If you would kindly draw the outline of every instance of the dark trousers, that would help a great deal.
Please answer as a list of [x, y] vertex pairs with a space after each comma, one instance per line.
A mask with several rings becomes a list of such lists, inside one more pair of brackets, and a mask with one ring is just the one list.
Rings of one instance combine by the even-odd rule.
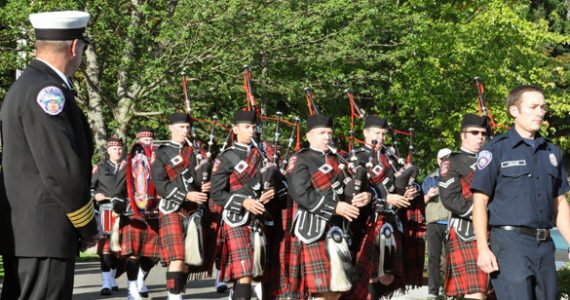
[[490, 241], [491, 250], [496, 257], [500, 270], [491, 274], [491, 280], [498, 299], [529, 300], [533, 299], [548, 300], [553, 300], [560, 298], [555, 267], [554, 253], [555, 249], [553, 241], [550, 237], [545, 241], [538, 241], [533, 237], [515, 232], [498, 229], [492, 229]]
[[47, 300], [61, 300], [72, 299], [74, 275], [75, 259], [47, 258], [36, 258], [7, 256], [3, 256], [3, 263], [5, 272], [5, 276], [0, 300], [30, 299]]
[[427, 225], [427, 240], [428, 262], [428, 290], [429, 294], [438, 295], [439, 291], [439, 283], [441, 276], [440, 266], [441, 260], [442, 246], [445, 242], [447, 226], [446, 224], [431, 223]]

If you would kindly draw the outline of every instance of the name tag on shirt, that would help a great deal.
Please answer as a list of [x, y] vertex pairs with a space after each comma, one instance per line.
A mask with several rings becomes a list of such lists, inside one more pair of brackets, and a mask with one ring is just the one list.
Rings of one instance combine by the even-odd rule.
[[512, 160], [514, 161], [509, 161], [501, 162], [501, 168], [505, 168], [519, 166], [526, 166], [526, 161], [524, 160]]

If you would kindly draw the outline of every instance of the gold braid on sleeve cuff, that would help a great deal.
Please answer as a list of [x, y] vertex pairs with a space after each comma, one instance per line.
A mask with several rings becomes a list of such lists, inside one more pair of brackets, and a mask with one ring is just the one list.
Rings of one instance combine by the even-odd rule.
[[78, 228], [87, 225], [94, 217], [94, 208], [93, 203], [92, 201], [88, 201], [88, 203], [79, 209], [73, 212], [67, 214], [68, 217], [72, 223], [74, 227]]

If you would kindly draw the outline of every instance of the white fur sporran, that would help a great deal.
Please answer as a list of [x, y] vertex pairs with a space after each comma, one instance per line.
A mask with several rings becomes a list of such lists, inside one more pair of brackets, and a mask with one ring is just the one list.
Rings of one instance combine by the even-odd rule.
[[185, 263], [194, 266], [198, 266], [202, 264], [204, 259], [203, 251], [202, 230], [201, 221], [202, 217], [197, 213], [193, 213], [189, 218], [187, 226], [185, 241]]
[[337, 226], [334, 226], [328, 230], [325, 242], [327, 254], [329, 258], [331, 266], [331, 273], [330, 290], [333, 292], [344, 292], [350, 290], [352, 286], [352, 281], [354, 278], [356, 273], [353, 265], [351, 256], [346, 239], [341, 228]]

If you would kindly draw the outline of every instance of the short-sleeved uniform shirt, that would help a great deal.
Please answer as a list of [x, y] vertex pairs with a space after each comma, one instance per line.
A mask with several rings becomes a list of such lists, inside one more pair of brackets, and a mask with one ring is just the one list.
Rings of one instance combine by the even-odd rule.
[[497, 137], [486, 144], [478, 154], [477, 167], [471, 187], [472, 191], [482, 192], [490, 197], [489, 207], [489, 225], [494, 226], [509, 225], [536, 228], [553, 228], [552, 220], [553, 214], [553, 199], [569, 191], [570, 187], [563, 167], [561, 150], [549, 141], [537, 134], [534, 140], [524, 140], [513, 128], [507, 133]]

